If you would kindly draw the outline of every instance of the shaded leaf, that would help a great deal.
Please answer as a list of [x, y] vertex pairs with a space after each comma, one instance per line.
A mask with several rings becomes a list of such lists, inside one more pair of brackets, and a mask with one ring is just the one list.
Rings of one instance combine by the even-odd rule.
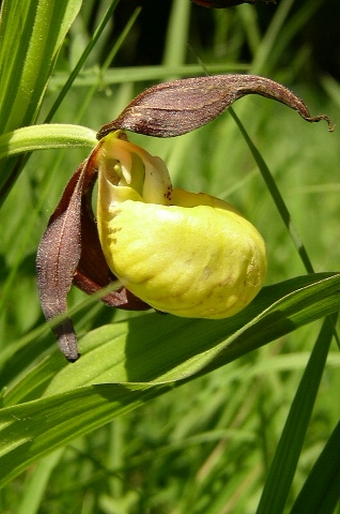
[[102, 127], [96, 136], [99, 140], [112, 131], [121, 129], [156, 137], [168, 137], [181, 135], [196, 129], [213, 120], [240, 98], [249, 94], [257, 94], [280, 102], [297, 111], [306, 121], [315, 122], [322, 120], [326, 120], [329, 126], [329, 131], [333, 129], [330, 119], [327, 115], [312, 117], [305, 103], [289, 89], [270, 79], [252, 75], [234, 74], [236, 75], [220, 75], [181, 79], [156, 85], [144, 91], [133, 100], [116, 119]]

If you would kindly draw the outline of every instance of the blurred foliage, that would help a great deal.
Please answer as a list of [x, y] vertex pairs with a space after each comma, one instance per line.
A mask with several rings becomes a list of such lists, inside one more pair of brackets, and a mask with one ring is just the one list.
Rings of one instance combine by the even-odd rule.
[[[288, 46], [280, 56], [280, 69], [290, 66], [296, 55], [302, 53], [308, 56], [298, 69], [298, 78], [308, 81], [313, 80], [321, 74], [331, 74], [335, 79], [340, 80], [340, 43], [338, 35], [338, 27], [340, 16], [340, 3], [336, 0], [302, 0], [298, 2], [291, 2], [291, 7], [285, 23], [294, 30]], [[172, 0], [124, 0], [117, 8], [109, 39], [114, 41], [137, 6], [142, 6], [142, 11], [136, 24], [112, 64], [118, 66], [155, 65], [162, 62], [166, 42], [168, 21]], [[231, 52], [234, 59], [236, 45], [239, 62], [248, 62], [252, 55], [251, 41], [239, 35], [240, 19], [248, 17], [249, 6], [245, 5], [225, 10], [205, 9], [197, 5], [192, 5], [192, 11], [188, 37], [187, 62], [196, 62], [197, 55], [204, 58], [214, 52], [215, 58], [222, 61], [230, 58]], [[262, 37], [266, 32], [281, 0], [276, 5], [259, 2], [250, 9], [256, 10], [258, 37]], [[96, 19], [96, 14], [100, 8], [100, 2], [93, 6], [92, 20]], [[111, 49], [107, 45], [103, 49], [101, 59], [105, 59]], [[247, 27], [243, 26], [243, 32], [247, 32]], [[92, 30], [91, 22], [87, 29]], [[248, 13], [242, 14], [242, 9]]]
[[[313, 346], [320, 334], [321, 322], [316, 321], [209, 374], [181, 386], [92, 431], [84, 420], [83, 434], [32, 465], [0, 491], [0, 511], [5, 514], [62, 513], [137, 514], [255, 514], [280, 439]], [[327, 113], [340, 125], [340, 41], [338, 35], [340, 4], [337, 0], [278, 0], [276, 5], [259, 2], [254, 6], [244, 5], [228, 10], [209, 10], [182, 0], [120, 0], [112, 17], [53, 118], [53, 122], [82, 124], [95, 130], [115, 117], [144, 86], [178, 76], [244, 71], [267, 75], [292, 88], [306, 100], [313, 114]], [[37, 245], [65, 184], [89, 149], [34, 151], [1, 210], [0, 305], [1, 386], [5, 403], [37, 398], [44, 392], [47, 381], [63, 381], [59, 371], [65, 365], [55, 352], [55, 341], [44, 325], [36, 291], [34, 263]], [[234, 109], [266, 160], [316, 271], [339, 271], [339, 172], [340, 149], [338, 130], [330, 136], [322, 123], [312, 127], [290, 111], [265, 99], [253, 97], [238, 102]], [[259, 229], [267, 242], [270, 263], [267, 284], [274, 284], [306, 273], [300, 257], [233, 119], [226, 113], [213, 123], [183, 137], [160, 141], [134, 135], [130, 138], [166, 160], [175, 184], [196, 191], [203, 190], [234, 203]], [[340, 359], [335, 343], [330, 350], [303, 447], [284, 512], [288, 514], [339, 419]], [[63, 44], [37, 120], [42, 124], [110, 5], [107, 0], [86, 0]], [[94, 303], [78, 308], [85, 296], [75, 289], [70, 294], [70, 306], [78, 309], [74, 316], [79, 333], [95, 345], [95, 328], [108, 324], [129, 322], [129, 315]], [[147, 314], [143, 330], [156, 337], [158, 325]], [[118, 41], [132, 14], [136, 16], [124, 40]], [[61, 400], [58, 406], [61, 418], [66, 407]], [[320, 512], [340, 512], [340, 506]], [[142, 339], [140, 353], [142, 361], [145, 343]], [[58, 425], [50, 431], [58, 437]], [[31, 421], [29, 411], [22, 423]], [[45, 368], [44, 383], [38, 382]], [[61, 427], [67, 429], [67, 419]]]

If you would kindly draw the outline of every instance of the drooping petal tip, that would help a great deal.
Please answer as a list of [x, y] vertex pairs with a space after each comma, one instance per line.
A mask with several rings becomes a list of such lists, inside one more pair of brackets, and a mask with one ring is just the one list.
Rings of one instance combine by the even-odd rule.
[[122, 112], [115, 120], [101, 127], [96, 137], [100, 140], [112, 131], [124, 130], [155, 137], [172, 137], [181, 135], [201, 127], [216, 118], [236, 101], [245, 95], [257, 94], [279, 102], [297, 111], [307, 122], [327, 121], [330, 132], [335, 129], [328, 115], [312, 117], [306, 105], [301, 98], [284, 86], [268, 78], [253, 75], [239, 74], [228, 74], [180, 79], [155, 85], [138, 95]]

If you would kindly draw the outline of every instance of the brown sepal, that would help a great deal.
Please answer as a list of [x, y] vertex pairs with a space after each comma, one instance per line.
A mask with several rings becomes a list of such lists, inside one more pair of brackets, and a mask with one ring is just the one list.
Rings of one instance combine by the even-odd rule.
[[[73, 283], [88, 294], [93, 294], [114, 281], [104, 257], [100, 244], [91, 205], [91, 194], [97, 177], [96, 156], [100, 147], [99, 143], [88, 159], [81, 164], [66, 186], [60, 202], [51, 216], [46, 230], [39, 245], [36, 262], [38, 287], [42, 309], [47, 320], [51, 321], [60, 316], [63, 320], [57, 324], [52, 324], [53, 331], [57, 337], [59, 347], [69, 361], [74, 362], [79, 358], [77, 340], [72, 320], [66, 317], [67, 307], [67, 295]], [[150, 307], [123, 288], [106, 294], [102, 299], [107, 305], [139, 311]]]
[[[50, 321], [56, 317], [61, 316], [67, 312], [67, 306], [66, 299], [72, 283], [74, 272], [79, 261], [81, 251], [80, 226], [81, 193], [83, 185], [85, 163], [82, 163], [68, 184], [60, 201], [55, 211], [50, 218], [48, 226], [39, 244], [36, 261], [37, 280], [41, 306], [46, 319]], [[65, 318], [58, 326], [53, 326], [53, 330], [58, 340], [59, 347], [69, 361], [73, 362], [78, 359], [77, 340], [71, 319]]]
[[213, 120], [240, 98], [249, 94], [257, 94], [280, 102], [297, 111], [306, 121], [315, 122], [326, 119], [330, 130], [334, 129], [328, 116], [324, 115], [312, 117], [305, 103], [289, 89], [270, 79], [253, 75], [229, 74], [181, 79], [156, 85], [144, 91], [133, 100], [115, 120], [101, 127], [97, 135], [99, 140], [113, 130], [126, 130], [154, 137], [169, 137], [182, 135], [200, 127]]

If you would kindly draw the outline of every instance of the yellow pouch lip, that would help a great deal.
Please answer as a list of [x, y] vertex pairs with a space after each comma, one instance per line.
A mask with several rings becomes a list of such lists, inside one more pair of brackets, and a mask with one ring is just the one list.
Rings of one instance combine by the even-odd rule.
[[104, 243], [106, 259], [113, 272], [131, 292], [158, 310], [189, 317], [205, 317], [216, 318], [229, 316], [244, 308], [262, 287], [266, 269], [266, 254], [263, 239], [254, 227], [244, 218], [228, 208], [214, 208], [208, 205], [198, 205], [190, 207], [174, 206], [163, 206], [127, 200], [108, 213], [103, 225], [101, 238]]
[[[98, 230], [102, 248], [108, 265], [124, 286], [136, 296], [158, 310], [186, 317], [221, 318], [230, 316], [242, 309], [254, 298], [262, 286], [267, 266], [265, 245], [262, 238], [253, 225], [248, 221], [229, 203], [204, 193], [192, 193], [179, 188], [172, 189], [169, 173], [163, 161], [128, 141], [110, 135], [105, 138], [98, 173]], [[113, 163], [118, 163], [121, 168], [121, 180], [112, 170]], [[140, 183], [141, 173], [144, 173], [144, 181], [138, 191], [133, 187]], [[133, 176], [138, 173], [138, 180]]]

